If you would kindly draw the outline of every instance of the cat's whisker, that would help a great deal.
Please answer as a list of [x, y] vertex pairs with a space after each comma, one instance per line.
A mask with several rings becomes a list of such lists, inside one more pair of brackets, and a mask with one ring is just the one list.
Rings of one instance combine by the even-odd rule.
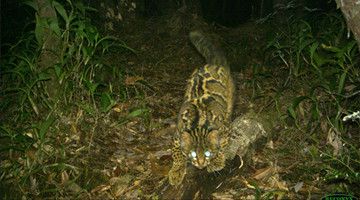
[[222, 177], [222, 173], [221, 175], [220, 171], [214, 170], [214, 167], [212, 166], [208, 166], [212, 168], [210, 169], [215, 176], [215, 178], [218, 174], [219, 175]]
[[221, 171], [215, 171], [216, 173], [222, 177], [223, 177], [221, 173], [219, 172]]

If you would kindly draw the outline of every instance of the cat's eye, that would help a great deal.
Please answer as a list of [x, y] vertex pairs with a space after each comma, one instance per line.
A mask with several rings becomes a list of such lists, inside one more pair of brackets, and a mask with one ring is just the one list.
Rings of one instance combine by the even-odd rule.
[[196, 152], [192, 151], [194, 152], [191, 152], [191, 156], [194, 158], [198, 157], [197, 156]]
[[211, 153], [208, 151], [206, 151], [205, 154], [206, 157], [210, 157]]

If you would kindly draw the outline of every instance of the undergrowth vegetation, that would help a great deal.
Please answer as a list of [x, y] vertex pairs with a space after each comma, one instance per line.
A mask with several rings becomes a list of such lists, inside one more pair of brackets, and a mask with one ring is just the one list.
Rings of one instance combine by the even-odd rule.
[[[139, 51], [143, 52], [143, 58], [136, 58], [148, 71], [149, 76], [154, 74], [161, 80], [158, 84], [164, 95], [159, 92], [149, 98], [145, 89], [156, 90], [122, 63], [134, 63], [126, 57], [136, 52], [119, 38], [110, 36], [102, 36], [87, 14], [97, 11], [77, 1], [58, 1], [52, 0], [39, 7], [32, 1], [25, 1], [23, 5], [33, 10], [33, 19], [23, 28], [24, 32], [17, 42], [2, 44], [1, 67], [0, 103], [1, 115], [1, 158], [0, 177], [1, 195], [3, 199], [64, 198], [96, 198], [103, 191], [111, 193], [108, 197], [117, 198], [130, 191], [136, 193], [136, 197], [149, 197], [154, 190], [154, 185], [166, 179], [169, 164], [159, 166], [162, 176], [153, 175], [157, 158], [150, 163], [144, 164], [148, 154], [157, 153], [166, 161], [171, 161], [165, 141], [169, 142], [178, 106], [183, 94], [180, 82], [186, 79], [182, 72], [194, 67], [186, 68], [188, 55], [193, 53], [184, 48], [185, 38], [173, 43], [161, 34], [169, 32], [168, 27], [161, 25], [165, 30], [155, 26], [144, 31], [142, 21], [137, 25], [142, 33], [131, 37], [137, 41]], [[265, 105], [258, 113], [262, 114], [273, 105], [278, 118], [271, 116], [279, 130], [274, 154], [281, 167], [290, 166], [286, 171], [286, 188], [304, 184], [336, 193], [355, 194], [354, 188], [360, 188], [360, 97], [360, 56], [356, 42], [348, 36], [347, 26], [340, 12], [327, 13], [310, 10], [300, 17], [290, 16], [276, 18], [276, 13], [259, 20], [255, 26], [262, 25], [272, 27], [265, 37], [267, 42], [259, 40], [252, 46], [248, 40], [255, 31], [250, 30], [243, 43], [233, 55], [244, 62], [243, 66], [253, 62], [252, 69], [242, 73], [252, 75], [246, 82], [251, 91], [251, 101], [267, 99]], [[115, 145], [121, 145], [126, 155], [129, 149], [143, 156], [124, 164], [125, 156], [117, 163], [107, 156], [116, 154]], [[274, 198], [292, 193], [287, 189], [265, 191], [251, 182], [255, 189], [255, 198]], [[152, 129], [163, 126], [169, 123], [169, 127], [156, 134], [148, 134]], [[128, 135], [116, 128], [134, 125]], [[40, 8], [48, 8], [57, 14], [44, 16]], [[114, 132], [123, 137], [117, 137], [128, 141], [111, 141]], [[159, 119], [151, 120], [151, 113], [163, 113]], [[109, 61], [106, 56], [120, 58], [121, 62]], [[149, 184], [151, 189], [136, 188], [142, 184]], [[128, 171], [138, 167], [134, 174], [127, 176]], [[254, 47], [256, 56], [247, 57]], [[153, 145], [149, 145], [148, 138], [155, 138]], [[13, 30], [2, 30], [7, 35], [11, 35]], [[142, 129], [146, 139], [137, 131]], [[139, 143], [147, 148], [137, 149]], [[145, 98], [153, 102], [146, 105]], [[261, 57], [262, 61], [256, 61], [257, 56]], [[312, 190], [307, 188], [310, 198]], [[179, 68], [184, 71], [176, 73]], [[159, 34], [154, 37], [150, 33]]]
[[[299, 94], [293, 100], [287, 111], [289, 118], [282, 121], [285, 127], [297, 126], [297, 131], [290, 131], [289, 134], [296, 135], [300, 138], [306, 137], [297, 150], [304, 153], [307, 167], [303, 168], [304, 172], [309, 176], [320, 175], [321, 179], [327, 183], [338, 183], [333, 192], [354, 193], [347, 185], [358, 185], [360, 181], [360, 173], [359, 131], [360, 124], [359, 115], [355, 113], [360, 110], [360, 100], [359, 96], [360, 84], [360, 60], [358, 47], [354, 39], [349, 39], [345, 21], [339, 12], [333, 12], [327, 13], [319, 12], [319, 14], [312, 13], [300, 19], [292, 16], [274, 27], [280, 27], [276, 33], [269, 34], [265, 50], [265, 66], [276, 66], [287, 70], [287, 74], [282, 80], [281, 87], [274, 98], [277, 109], [279, 104], [279, 96], [285, 96], [291, 93]], [[343, 118], [352, 114], [351, 121]]]
[[[104, 54], [110, 52], [121, 54], [127, 51], [135, 52], [118, 38], [109, 36], [102, 37], [97, 29], [86, 15], [87, 12], [96, 12], [94, 8], [86, 7], [82, 3], [69, 1], [61, 4], [56, 1], [48, 1], [41, 6], [56, 11], [56, 15], [50, 16], [42, 16], [39, 9], [32, 0], [23, 3], [34, 9], [34, 22], [28, 25], [32, 30], [23, 34], [16, 44], [1, 44], [7, 47], [8, 52], [3, 52], [1, 66], [2, 75], [1, 80], [1, 111], [2, 115], [1, 126], [1, 186], [3, 199], [14, 198], [31, 198], [38, 195], [45, 196], [52, 196], [56, 193], [64, 195], [63, 190], [67, 188], [77, 195], [83, 192], [80, 188], [87, 187], [88, 182], [84, 181], [85, 186], [79, 187], [75, 183], [88, 178], [88, 168], [80, 168], [79, 163], [83, 165], [89, 165], [88, 161], [76, 161], [66, 141], [74, 139], [80, 132], [80, 138], [76, 138], [74, 142], [83, 142], [84, 138], [89, 138], [84, 146], [85, 150], [90, 152], [95, 130], [99, 117], [107, 115], [114, 106], [135, 97], [142, 98], [143, 93], [137, 85], [130, 86], [123, 83], [126, 74], [122, 66], [108, 64], [104, 59]], [[146, 108], [141, 104], [127, 115], [118, 119], [119, 125], [126, 123], [132, 118], [138, 116], [143, 117], [146, 124], [149, 114]], [[92, 119], [83, 132], [78, 128], [85, 118]], [[148, 85], [145, 81], [138, 80], [141, 85]], [[110, 80], [116, 80], [114, 85]], [[67, 173], [65, 169], [69, 170], [71, 174]]]

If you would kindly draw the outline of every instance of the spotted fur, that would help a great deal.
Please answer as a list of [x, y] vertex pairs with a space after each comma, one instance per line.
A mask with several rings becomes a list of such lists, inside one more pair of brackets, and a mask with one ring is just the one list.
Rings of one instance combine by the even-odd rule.
[[195, 48], [204, 56], [208, 64], [196, 70], [188, 80], [185, 95], [184, 102], [181, 107], [178, 117], [176, 135], [173, 144], [173, 166], [169, 173], [169, 180], [171, 185], [179, 185], [185, 177], [187, 161], [190, 160], [193, 165], [200, 169], [205, 168], [210, 172], [221, 170], [225, 165], [225, 159], [224, 150], [228, 142], [229, 136], [229, 129], [233, 106], [235, 88], [226, 59], [222, 51], [216, 47], [199, 32], [190, 32], [190, 39]]

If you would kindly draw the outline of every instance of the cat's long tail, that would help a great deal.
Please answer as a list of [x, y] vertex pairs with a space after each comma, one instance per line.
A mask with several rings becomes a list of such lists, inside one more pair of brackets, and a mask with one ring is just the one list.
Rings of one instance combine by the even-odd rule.
[[228, 67], [228, 64], [225, 56], [221, 49], [218, 48], [204, 36], [201, 32], [197, 31], [192, 31], [189, 35], [191, 41], [194, 46], [205, 58], [208, 64], [215, 65], [223, 66], [224, 67]]

